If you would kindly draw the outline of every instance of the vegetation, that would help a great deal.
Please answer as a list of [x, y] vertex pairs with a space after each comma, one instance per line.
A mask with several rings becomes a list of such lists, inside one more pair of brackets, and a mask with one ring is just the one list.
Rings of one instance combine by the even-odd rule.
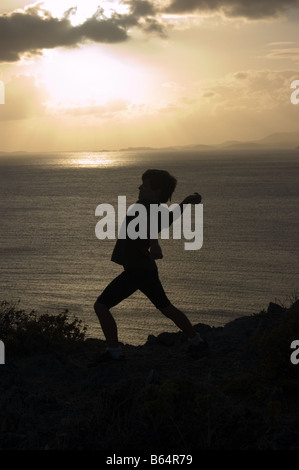
[[236, 320], [223, 328], [209, 328], [207, 334], [211, 349], [210, 358], [189, 359], [186, 355], [179, 334], [172, 334], [178, 339], [174, 346], [162, 346], [158, 341], [141, 347], [125, 346], [127, 363], [91, 363], [92, 356], [104, 347], [103, 341], [86, 338], [86, 329], [79, 320], [64, 312], [57, 315], [40, 315], [34, 311], [27, 313], [2, 301], [0, 313], [0, 337], [5, 344], [7, 364], [0, 366], [0, 449], [113, 450], [157, 450], [170, 452], [202, 450], [282, 450], [299, 449], [299, 406], [298, 402], [299, 382], [299, 367], [290, 362], [291, 341], [299, 338], [299, 302], [295, 301], [290, 307], [283, 307]]
[[57, 315], [43, 314], [39, 314], [33, 310], [28, 313], [17, 305], [11, 305], [6, 301], [2, 301], [0, 307], [0, 331], [1, 339], [9, 349], [15, 352], [29, 353], [41, 347], [42, 350], [74, 345], [78, 341], [84, 341], [87, 326], [83, 326], [82, 321], [76, 318], [70, 320], [67, 310]]

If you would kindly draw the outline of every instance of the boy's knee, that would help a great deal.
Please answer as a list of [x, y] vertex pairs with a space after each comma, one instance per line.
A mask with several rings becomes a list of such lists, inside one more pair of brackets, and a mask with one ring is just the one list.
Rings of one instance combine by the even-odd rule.
[[102, 313], [107, 310], [107, 307], [103, 304], [102, 304], [97, 300], [94, 304], [94, 309], [97, 315], [101, 314]]

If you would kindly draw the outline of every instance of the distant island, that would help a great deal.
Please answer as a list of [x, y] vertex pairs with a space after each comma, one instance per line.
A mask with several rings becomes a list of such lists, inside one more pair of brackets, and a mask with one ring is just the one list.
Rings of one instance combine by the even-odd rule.
[[254, 149], [258, 150], [277, 149], [299, 149], [299, 132], [276, 132], [278, 133], [273, 133], [259, 140], [247, 141], [230, 140], [217, 144], [204, 144], [200, 143], [185, 145], [177, 145], [161, 147], [143, 146], [133, 146], [117, 149], [73, 149], [61, 151], [25, 151], [21, 150], [9, 151], [0, 151], [0, 156], [7, 156], [15, 155], [20, 157], [28, 155], [41, 154], [50, 154], [68, 152], [98, 152], [102, 153], [115, 152], [134, 152], [177, 151], [193, 151], [238, 150]]
[[119, 151], [185, 151], [183, 150], [198, 151], [224, 149], [256, 149], [279, 148], [286, 149], [299, 148], [298, 144], [299, 140], [299, 133], [278, 132], [269, 135], [259, 140], [253, 141], [244, 141], [232, 140], [226, 141], [220, 144], [211, 145], [203, 144], [198, 144], [184, 145], [182, 146], [178, 145], [162, 147], [152, 147], [148, 146], [136, 147], [131, 147], [119, 149]]

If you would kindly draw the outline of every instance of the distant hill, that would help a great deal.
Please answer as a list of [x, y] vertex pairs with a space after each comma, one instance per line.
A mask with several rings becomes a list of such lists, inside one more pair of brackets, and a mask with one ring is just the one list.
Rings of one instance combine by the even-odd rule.
[[152, 147], [142, 146], [140, 147], [133, 147], [123, 148], [118, 151], [147, 151], [156, 150], [156, 148]]
[[[177, 145], [162, 147], [141, 146], [122, 148], [116, 151], [149, 152], [162, 151], [168, 152], [174, 151], [203, 151], [227, 149], [237, 150], [256, 149], [278, 148], [283, 149], [299, 149], [299, 132], [276, 132], [278, 133], [273, 133], [259, 140], [245, 141], [231, 140], [225, 141], [220, 144], [201, 144]], [[36, 154], [49, 153], [45, 151], [33, 152], [22, 151], [18, 150], [19, 151], [0, 151], [0, 156], [13, 156], [17, 155], [20, 156], [24, 155], [25, 157], [28, 153], [31, 155]], [[116, 149], [99, 150], [97, 149], [92, 151], [104, 152], [115, 151]], [[50, 153], [55, 153], [60, 151], [51, 151]], [[78, 151], [73, 149], [74, 153]]]
[[[15, 151], [11, 152], [7, 151], [8, 152], [2, 151], [0, 151], [0, 155], [25, 155], [29, 153], [26, 151]], [[32, 153], [34, 153], [33, 151]]]
[[218, 148], [223, 149], [227, 148], [234, 149], [244, 149], [259, 148], [263, 148], [268, 146], [261, 144], [257, 142], [246, 142], [232, 141], [228, 141], [230, 142], [225, 142], [222, 144], [215, 146]]
[[298, 148], [299, 138], [299, 132], [287, 133], [289, 132], [278, 132], [269, 135], [261, 139], [252, 141], [244, 141], [232, 140], [226, 141], [220, 144], [211, 145], [201, 144], [196, 144], [180, 146], [179, 145], [156, 148], [154, 147], [132, 147], [121, 149], [121, 151], [174, 151], [195, 150], [193, 151], [220, 149], [252, 149], [275, 148]]
[[214, 148], [233, 148], [237, 149], [266, 148], [298, 148], [299, 138], [299, 132], [290, 133], [284, 132], [277, 132], [269, 135], [261, 139], [253, 141], [240, 141], [234, 140], [226, 141], [218, 145], [214, 146]]
[[268, 145], [286, 143], [284, 144], [291, 145], [295, 145], [299, 143], [299, 132], [294, 133], [280, 132], [278, 133], [274, 133], [269, 135], [258, 141], [260, 143], [264, 143]]

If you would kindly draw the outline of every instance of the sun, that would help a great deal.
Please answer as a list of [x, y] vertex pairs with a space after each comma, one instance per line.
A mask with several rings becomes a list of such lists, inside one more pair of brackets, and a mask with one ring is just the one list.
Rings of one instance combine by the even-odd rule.
[[[148, 101], [152, 102], [152, 97], [153, 80], [152, 71], [147, 62], [134, 54], [134, 46], [127, 48], [121, 43], [117, 48], [112, 44], [102, 43], [92, 43], [87, 40], [82, 43], [70, 48], [60, 47], [53, 49], [43, 49], [41, 54], [35, 57], [27, 56], [23, 59], [23, 64], [29, 74], [34, 75], [41, 86], [45, 91], [45, 99], [44, 103], [50, 111], [74, 109], [79, 112], [79, 108], [92, 109], [118, 102], [136, 105], [134, 109], [139, 109]], [[71, 0], [47, 0], [28, 5], [28, 8], [37, 5], [42, 13], [48, 11], [53, 17], [60, 18], [67, 17], [73, 26], [83, 23], [101, 10], [107, 18], [116, 12], [123, 14], [129, 6], [117, 0], [104, 0], [99, 4], [99, 0], [89, 0], [78, 2]]]
[[[33, 77], [43, 96], [43, 105], [48, 115], [69, 114], [70, 119], [74, 119], [78, 116], [89, 115], [91, 119], [100, 117], [104, 119], [116, 114], [123, 118], [127, 110], [126, 119], [144, 112], [150, 113], [161, 93], [159, 70], [149, 62], [134, 41], [115, 44], [88, 41], [83, 38], [82, 42], [70, 47], [58, 47], [51, 49], [41, 49], [38, 54], [27, 55], [22, 58], [22, 65], [25, 74]], [[47, 0], [29, 5], [28, 8], [36, 5], [41, 15], [45, 15], [48, 10], [53, 17], [60, 18], [67, 17], [74, 25], [83, 23], [87, 18], [91, 18], [99, 9], [98, 0], [89, 0], [77, 3], [72, 0]], [[123, 4], [116, 0], [104, 0], [99, 4], [107, 15], [112, 14], [116, 11], [116, 7], [128, 8], [129, 3]], [[145, 44], [145, 51], [150, 50], [149, 46]], [[117, 12], [125, 13], [121, 8]]]
[[[69, 49], [58, 48], [54, 50], [43, 50], [43, 57], [38, 70], [40, 79], [45, 86], [50, 97], [50, 107], [70, 108], [77, 107], [100, 106], [115, 100], [120, 100], [136, 104], [141, 103], [147, 95], [148, 75], [145, 69], [145, 64], [138, 63], [120, 48], [118, 50], [106, 44], [91, 44], [87, 42], [75, 48]], [[99, 0], [87, 0], [74, 7], [74, 3], [70, 0], [45, 0], [42, 5], [42, 9], [50, 11], [51, 15], [62, 18], [68, 10], [68, 18], [74, 26], [83, 22], [99, 11]], [[100, 5], [106, 17], [115, 12], [122, 13], [127, 6], [117, 1], [103, 0]]]
[[84, 45], [77, 49], [44, 51], [44, 57], [39, 69], [39, 75], [51, 98], [52, 106], [65, 107], [103, 105], [114, 100], [124, 100], [134, 104], [140, 103], [146, 98], [148, 75], [143, 66], [124, 53], [114, 51], [106, 45]]

